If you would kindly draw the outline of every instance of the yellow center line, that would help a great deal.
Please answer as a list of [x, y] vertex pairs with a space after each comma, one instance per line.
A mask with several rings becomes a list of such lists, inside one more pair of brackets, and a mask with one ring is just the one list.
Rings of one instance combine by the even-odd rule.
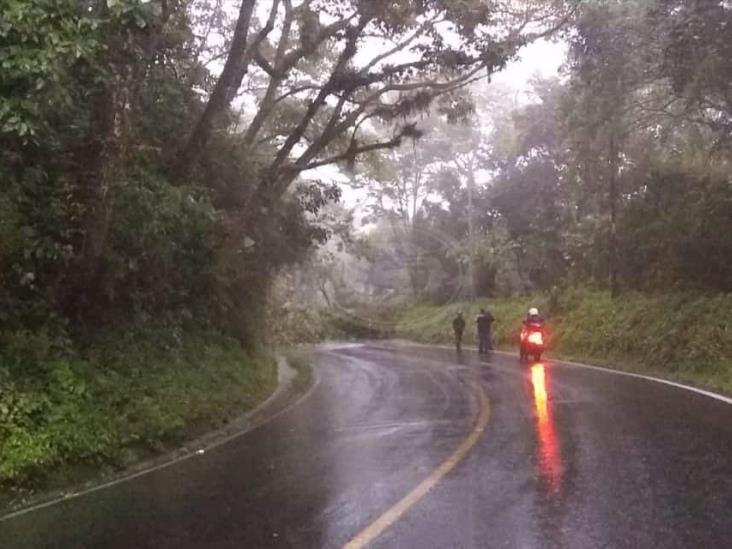
[[490, 414], [489, 401], [486, 393], [478, 383], [473, 384], [478, 397], [479, 411], [474, 427], [469, 434], [452, 454], [444, 461], [427, 477], [410, 492], [370, 524], [362, 530], [344, 546], [344, 549], [361, 549], [369, 544], [394, 523], [409, 509], [421, 499], [461, 461], [478, 441], [488, 423]]

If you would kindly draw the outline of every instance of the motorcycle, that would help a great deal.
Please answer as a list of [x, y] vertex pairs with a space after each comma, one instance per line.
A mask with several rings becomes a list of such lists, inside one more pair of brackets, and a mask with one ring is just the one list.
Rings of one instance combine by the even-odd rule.
[[525, 324], [522, 328], [520, 335], [519, 355], [521, 361], [527, 361], [529, 356], [533, 356], [536, 362], [540, 361], [545, 345], [544, 341], [545, 337], [543, 325], [537, 324]]

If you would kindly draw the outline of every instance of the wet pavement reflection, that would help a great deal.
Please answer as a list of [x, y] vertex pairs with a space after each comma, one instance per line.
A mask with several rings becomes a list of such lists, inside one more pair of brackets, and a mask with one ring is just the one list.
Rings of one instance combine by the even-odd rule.
[[552, 412], [552, 406], [549, 391], [548, 370], [542, 362], [531, 365], [530, 372], [536, 418], [536, 426], [538, 438], [538, 465], [540, 475], [550, 494], [557, 494], [561, 485], [562, 465], [558, 438]]

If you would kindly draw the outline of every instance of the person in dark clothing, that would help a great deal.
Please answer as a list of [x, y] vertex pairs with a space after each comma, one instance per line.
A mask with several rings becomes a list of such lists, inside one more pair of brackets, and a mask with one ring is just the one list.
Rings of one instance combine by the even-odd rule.
[[479, 343], [479, 353], [487, 353], [488, 351], [493, 349], [491, 338], [491, 326], [495, 319], [489, 312], [482, 308], [481, 307], [479, 315], [476, 317], [476, 321]]
[[455, 342], [457, 351], [460, 352], [461, 350], [461, 346], [462, 338], [465, 326], [465, 321], [462, 312], [458, 312], [452, 321], [452, 325], [455, 337]]

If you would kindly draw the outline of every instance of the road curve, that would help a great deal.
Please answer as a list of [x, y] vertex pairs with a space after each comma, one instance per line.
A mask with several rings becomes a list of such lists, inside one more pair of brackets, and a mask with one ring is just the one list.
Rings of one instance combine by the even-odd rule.
[[323, 346], [316, 354], [318, 386], [304, 401], [259, 428], [196, 457], [125, 482], [0, 522], [1, 548], [325, 547], [360, 546], [412, 548], [535, 547], [727, 547], [732, 530], [732, 405], [681, 388], [550, 361], [522, 367], [515, 358], [497, 354], [489, 357], [393, 342]]

